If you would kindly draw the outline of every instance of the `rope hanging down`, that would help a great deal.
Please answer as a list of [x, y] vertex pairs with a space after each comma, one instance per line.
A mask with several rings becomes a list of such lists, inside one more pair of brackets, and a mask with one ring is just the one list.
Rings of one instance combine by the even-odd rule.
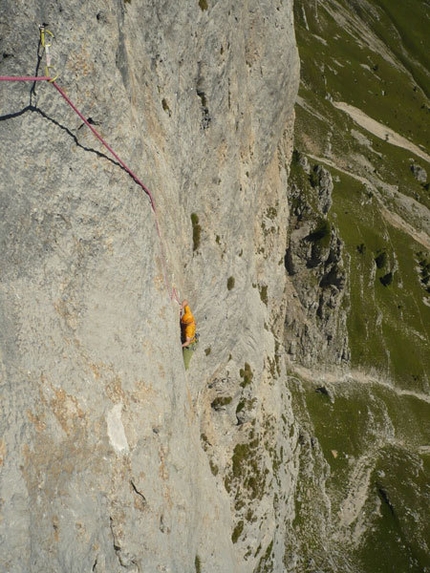
[[58, 84], [52, 80], [52, 84], [69, 105], [89, 128], [95, 136], [102, 144], [120, 164], [140, 187], [141, 187], [148, 197], [150, 201], [151, 207], [155, 214], [155, 203], [151, 192], [130, 168], [125, 163], [102, 137], [93, 126], [89, 122], [81, 112], [80, 112]]
[[155, 219], [156, 228], [160, 243], [162, 253], [162, 264], [165, 284], [171, 299], [175, 299], [179, 304], [179, 299], [176, 290], [173, 286], [170, 287], [169, 282], [167, 278], [166, 259], [163, 242], [157, 216], [154, 198], [150, 190], [137, 176], [102, 137], [93, 126], [85, 117], [73, 103], [60, 86], [56, 82], [57, 76], [50, 77], [50, 72], [52, 67], [49, 49], [50, 45], [46, 43], [46, 33], [53, 37], [55, 36], [43, 25], [39, 26], [40, 34], [40, 45], [45, 52], [46, 58], [45, 76], [0, 76], [0, 81], [13, 82], [29, 82], [46, 81], [51, 83], [73, 110], [88, 127], [94, 135], [109, 152], [121, 166], [142, 189], [148, 197]]

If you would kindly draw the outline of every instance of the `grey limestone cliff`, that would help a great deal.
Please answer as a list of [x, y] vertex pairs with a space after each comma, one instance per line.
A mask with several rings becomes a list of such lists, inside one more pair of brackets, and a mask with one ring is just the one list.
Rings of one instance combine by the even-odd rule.
[[[67, 2], [1, 0], [0, 41], [0, 76], [44, 75], [45, 55], [40, 51], [38, 24], [45, 23], [55, 36], [50, 49], [58, 85], [155, 197], [155, 214], [147, 195], [92, 134], [83, 122], [50, 83], [0, 83], [1, 232], [0, 570], [10, 572], [207, 572], [283, 571], [286, 524], [292, 516], [291, 498], [295, 477], [293, 449], [297, 438], [281, 358], [286, 300], [284, 260], [288, 212], [287, 180], [292, 147], [293, 107], [298, 85], [298, 62], [290, 0], [275, 2], [190, 1], [173, 3], [150, 0]], [[171, 292], [189, 298], [202, 335], [189, 372], [184, 371], [179, 338], [178, 305]]]

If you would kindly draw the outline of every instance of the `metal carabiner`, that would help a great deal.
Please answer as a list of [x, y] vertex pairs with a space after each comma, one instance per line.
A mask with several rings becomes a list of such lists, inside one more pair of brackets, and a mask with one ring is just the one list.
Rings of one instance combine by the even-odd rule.
[[51, 70], [53, 67], [51, 61], [51, 55], [50, 51], [51, 43], [47, 41], [47, 35], [51, 37], [51, 38], [55, 38], [54, 34], [47, 28], [46, 29], [46, 24], [39, 25], [40, 41], [40, 45], [45, 53], [46, 60], [45, 71], [45, 76], [52, 79], [48, 80], [52, 82], [59, 76], [57, 74], [53, 79], [51, 76]]

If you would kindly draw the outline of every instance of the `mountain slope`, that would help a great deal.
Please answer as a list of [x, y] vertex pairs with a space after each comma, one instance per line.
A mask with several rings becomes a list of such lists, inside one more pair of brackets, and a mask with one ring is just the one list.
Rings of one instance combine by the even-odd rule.
[[287, 314], [286, 342], [290, 357], [290, 377], [296, 415], [303, 427], [296, 524], [299, 559], [290, 570], [307, 570], [374, 572], [430, 570], [429, 531], [425, 515], [430, 509], [428, 486], [430, 429], [430, 295], [429, 99], [428, 27], [430, 15], [429, 2], [342, 1], [294, 3], [302, 78], [296, 110], [295, 150], [290, 181], [290, 227], [286, 263], [295, 296]]

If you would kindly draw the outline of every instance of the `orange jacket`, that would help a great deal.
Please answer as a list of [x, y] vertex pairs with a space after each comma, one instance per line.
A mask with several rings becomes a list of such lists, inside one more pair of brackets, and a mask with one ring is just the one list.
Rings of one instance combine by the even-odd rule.
[[180, 320], [181, 324], [182, 333], [183, 339], [183, 343], [189, 338], [192, 342], [195, 337], [196, 329], [195, 319], [188, 305], [184, 307], [184, 313]]

